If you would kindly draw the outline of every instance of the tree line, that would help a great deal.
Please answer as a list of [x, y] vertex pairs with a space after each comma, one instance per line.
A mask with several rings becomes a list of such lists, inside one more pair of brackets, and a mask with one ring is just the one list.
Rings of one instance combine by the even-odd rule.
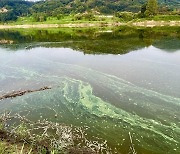
[[[179, 0], [170, 0], [172, 1], [166, 0], [111, 0], [50, 0], [44, 1], [32, 2], [21, 0], [0, 0], [0, 21], [3, 22], [14, 20], [21, 16], [33, 16], [34, 20], [37, 21], [44, 21], [49, 17], [57, 17], [55, 18], [60, 19], [65, 15], [74, 14], [74, 15], [78, 14], [82, 14], [86, 12], [97, 12], [101, 14], [116, 14], [116, 16], [122, 17], [127, 16], [127, 20], [128, 19], [134, 18], [138, 13], [138, 17], [146, 17], [155, 15], [158, 13], [168, 13], [173, 11], [177, 13], [179, 12], [179, 4], [180, 6]], [[91, 15], [87, 15], [91, 18], [93, 18], [93, 16]], [[5, 12], [3, 12], [3, 8], [4, 9], [8, 10]], [[81, 17], [77, 15], [76, 18], [81, 18]], [[123, 12], [131, 12], [128, 14]]]

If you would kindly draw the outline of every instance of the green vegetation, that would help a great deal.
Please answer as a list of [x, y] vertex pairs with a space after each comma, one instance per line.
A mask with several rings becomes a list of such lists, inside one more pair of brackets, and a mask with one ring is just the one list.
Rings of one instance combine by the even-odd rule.
[[157, 21], [163, 20], [164, 21], [172, 21], [170, 20], [175, 21], [179, 21], [180, 19], [180, 15], [157, 15], [151, 18], [154, 20]]
[[117, 12], [116, 14], [116, 18], [117, 17], [122, 21], [130, 21], [138, 18], [138, 14], [137, 13], [127, 12]]
[[29, 8], [32, 6], [32, 3], [26, 1], [20, 0], [0, 0], [0, 21], [3, 22], [9, 21], [12, 20], [14, 21], [15, 20], [20, 16], [27, 16], [30, 12]]
[[32, 149], [30, 149], [24, 146], [24, 144], [9, 143], [8, 141], [0, 141], [0, 154], [23, 154], [25, 153], [30, 154], [34, 153], [32, 151]]
[[10, 146], [8, 147], [6, 143], [1, 141], [0, 144], [0, 153], [2, 154], [6, 154], [13, 153], [15, 151], [15, 147], [14, 146]]
[[137, 13], [127, 12], [117, 12], [116, 15], [119, 18], [123, 21], [142, 20], [147, 20], [164, 21], [175, 21], [180, 20], [180, 12], [177, 10], [171, 11], [169, 10], [168, 12], [167, 7], [165, 10], [163, 6], [159, 5], [157, 0], [148, 0], [146, 4], [145, 2], [141, 7], [141, 11]]
[[28, 17], [19, 17], [16, 22], [9, 22], [10, 25], [14, 25], [31, 24], [60, 24], [77, 23], [110, 23], [117, 22], [120, 20], [116, 17], [109, 17], [105, 16], [95, 15], [91, 13], [82, 13], [84, 14], [69, 15], [65, 15], [57, 17], [50, 17], [38, 15], [36, 14], [32, 16]]
[[[133, 0], [135, 1], [129, 0], [119, 0], [115, 1], [103, 0], [85, 0], [87, 1], [81, 0], [73, 0], [75, 1], [67, 0], [60, 0], [62, 1], [56, 0], [50, 0], [52, 1], [38, 2], [32, 6], [32, 12], [41, 12], [46, 13], [51, 16], [55, 16], [61, 14], [75, 14], [93, 10], [93, 11], [98, 12], [104, 14], [112, 14], [115, 12], [121, 11], [139, 12], [141, 8], [142, 4], [146, 3], [148, 1], [146, 0]], [[174, 0], [168, 1], [160, 0], [158, 1], [161, 7], [162, 6], [168, 6], [169, 10], [178, 8], [179, 1], [178, 0]]]
[[146, 9], [144, 13], [145, 16], [147, 17], [157, 15], [158, 11], [158, 7], [157, 0], [148, 0], [146, 7]]
[[[12, 21], [16, 21], [15, 25], [16, 24], [27, 24], [34, 23], [32, 24], [41, 23], [50, 23], [55, 24], [78, 22], [114, 22], [123, 21], [125, 22], [137, 19], [153, 17], [157, 15], [159, 16], [163, 15], [172, 16], [168, 18], [171, 20], [177, 16], [179, 16], [180, 12], [179, 8], [180, 4], [178, 0], [167, 1], [161, 0], [143, 0], [139, 1], [139, 0], [134, 1], [130, 0], [118, 0], [113, 2], [108, 0], [85, 0], [87, 1], [79, 0], [73, 0], [75, 1], [67, 0], [54, 0], [48, 1], [30, 2], [22, 0], [0, 0], [0, 22], [5, 23]], [[110, 15], [114, 17], [110, 17]]]

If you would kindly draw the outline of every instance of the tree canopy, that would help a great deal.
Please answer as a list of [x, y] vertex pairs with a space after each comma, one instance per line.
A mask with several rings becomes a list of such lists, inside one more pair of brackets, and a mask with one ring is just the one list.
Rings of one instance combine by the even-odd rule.
[[146, 7], [146, 11], [144, 12], [145, 16], [153, 16], [157, 14], [158, 10], [158, 5], [157, 0], [148, 0]]
[[[148, 4], [146, 0], [50, 0], [31, 2], [23, 0], [0, 0], [0, 20], [1, 22], [5, 22], [11, 20], [15, 20], [20, 16], [24, 16], [33, 15], [37, 17], [37, 21], [40, 20], [46, 20], [45, 16], [54, 16], [59, 17], [59, 15], [70, 14], [75, 14], [82, 13], [90, 11], [98, 12], [102, 14], [113, 14], [117, 12], [121, 12], [125, 11], [130, 12], [137, 12], [141, 11], [142, 12], [142, 5], [146, 6], [143, 9], [144, 9], [144, 13], [148, 16], [150, 16], [156, 14], [157, 10], [157, 0], [148, 0]], [[180, 4], [179, 0], [158, 0], [158, 2], [159, 6], [163, 6], [167, 7], [172, 10], [180, 8]], [[4, 9], [8, 10], [4, 12], [3, 9]]]
[[[7, 21], [12, 20], [16, 20], [18, 16], [28, 15], [30, 13], [29, 9], [32, 5], [34, 3], [22, 0], [0, 0], [0, 21], [4, 22]], [[7, 11], [2, 11], [4, 9]]]

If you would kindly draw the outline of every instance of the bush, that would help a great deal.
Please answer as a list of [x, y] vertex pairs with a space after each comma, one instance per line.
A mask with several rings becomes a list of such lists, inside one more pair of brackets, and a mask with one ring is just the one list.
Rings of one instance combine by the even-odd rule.
[[58, 20], [62, 19], [64, 16], [61, 14], [60, 14], [56, 16]]
[[43, 22], [47, 20], [47, 18], [46, 14], [40, 13], [42, 14], [34, 14], [33, 17], [35, 22]]
[[90, 21], [95, 21], [96, 19], [93, 13], [88, 13], [86, 12], [82, 14], [79, 13], [74, 16], [75, 20], [84, 20], [82, 19]]
[[125, 21], [129, 21], [134, 19], [137, 18], [138, 14], [137, 16], [137, 13], [127, 12], [117, 12], [116, 14], [116, 18], [117, 17]]
[[81, 20], [83, 18], [82, 14], [79, 13], [74, 16], [75, 20]]
[[5, 22], [10, 21], [14, 21], [18, 18], [17, 17], [12, 11], [10, 11], [6, 13], [0, 13], [0, 21]]

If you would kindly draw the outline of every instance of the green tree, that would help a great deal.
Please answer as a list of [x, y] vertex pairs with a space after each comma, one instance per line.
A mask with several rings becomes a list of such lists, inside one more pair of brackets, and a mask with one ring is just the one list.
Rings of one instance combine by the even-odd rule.
[[146, 10], [147, 4], [148, 3], [146, 3], [142, 5], [141, 9], [141, 13], [144, 14]]
[[147, 17], [156, 15], [158, 11], [158, 5], [157, 0], [148, 0], [146, 8], [146, 11], [144, 13], [146, 17], [147, 15]]
[[36, 22], [43, 22], [47, 20], [47, 17], [45, 13], [38, 13], [33, 15], [35, 23]]

